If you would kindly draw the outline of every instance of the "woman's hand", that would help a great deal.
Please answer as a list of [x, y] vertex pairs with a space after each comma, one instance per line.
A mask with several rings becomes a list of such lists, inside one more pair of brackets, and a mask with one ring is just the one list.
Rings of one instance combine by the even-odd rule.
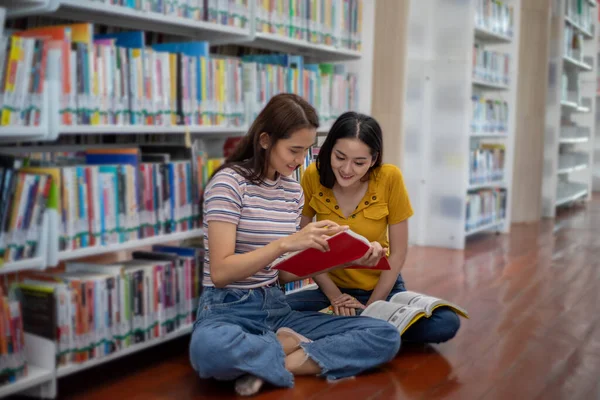
[[331, 302], [333, 310], [336, 315], [347, 316], [356, 316], [356, 309], [365, 309], [366, 307], [355, 298], [347, 294], [343, 294], [339, 296], [332, 301]]
[[324, 252], [329, 250], [329, 245], [327, 241], [328, 237], [349, 228], [346, 226], [341, 226], [329, 220], [324, 220], [309, 224], [296, 233], [287, 237], [282, 240], [282, 245], [285, 252], [306, 250], [308, 248], [314, 248]]
[[350, 265], [373, 267], [376, 266], [379, 261], [382, 257], [386, 256], [388, 250], [387, 248], [383, 248], [379, 242], [371, 242], [369, 250], [359, 259], [351, 262]]

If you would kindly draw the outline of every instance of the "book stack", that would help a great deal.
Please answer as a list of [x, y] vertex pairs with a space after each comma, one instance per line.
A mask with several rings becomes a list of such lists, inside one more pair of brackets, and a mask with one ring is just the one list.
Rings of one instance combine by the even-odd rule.
[[150, 237], [188, 231], [199, 227], [198, 190], [198, 174], [197, 159], [192, 150], [185, 147], [170, 146], [166, 148], [150, 146], [138, 148], [91, 149], [79, 152], [56, 153], [52, 152], [28, 154], [29, 172], [51, 174], [58, 188], [52, 195], [51, 201], [55, 204], [60, 216], [58, 231], [60, 252], [124, 243]]
[[472, 98], [473, 114], [471, 122], [471, 133], [475, 135], [491, 134], [506, 135], [507, 131], [509, 117], [508, 102], [489, 98], [484, 96], [475, 94]]
[[6, 296], [0, 286], [0, 385], [13, 383], [26, 376], [28, 372], [26, 355], [25, 351], [24, 326], [24, 318], [21, 308], [21, 303], [12, 296]]
[[44, 213], [49, 201], [51, 192], [56, 190], [56, 183], [52, 175], [45, 171], [26, 168], [22, 159], [0, 154], [0, 267], [6, 263], [30, 259], [36, 256], [43, 232], [42, 227]]
[[256, 0], [256, 27], [258, 33], [267, 33], [323, 45], [360, 51], [362, 47], [361, 39], [362, 27], [362, 0], [282, 0], [266, 1]]
[[177, 247], [155, 246], [150, 252], [133, 252], [133, 259], [111, 264], [77, 263], [67, 263], [64, 273], [36, 273], [16, 285], [23, 306], [24, 331], [54, 341], [57, 346], [56, 362], [59, 367], [101, 358], [140, 343], [158, 339], [191, 326], [196, 316], [196, 310], [202, 286], [203, 250], [191, 247]]
[[504, 220], [506, 211], [506, 189], [486, 189], [480, 190], [475, 193], [471, 193], [467, 194], [466, 212], [466, 225], [465, 227], [467, 234], [479, 228], [492, 226], [493, 224], [500, 223]]
[[153, 12], [171, 16], [186, 18], [198, 21], [202, 21], [243, 28], [247, 25], [249, 18], [248, 0], [90, 0], [101, 3], [121, 6], [144, 12]]
[[505, 146], [502, 144], [490, 144], [478, 143], [478, 147], [471, 150], [470, 157], [470, 171], [469, 184], [474, 185], [489, 184], [501, 182], [504, 180]]

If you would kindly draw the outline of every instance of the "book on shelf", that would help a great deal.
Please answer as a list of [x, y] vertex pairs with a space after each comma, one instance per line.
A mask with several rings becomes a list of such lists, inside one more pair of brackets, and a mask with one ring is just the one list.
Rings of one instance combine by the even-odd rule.
[[0, 286], [0, 385], [13, 383], [28, 375], [28, 368], [25, 345], [24, 332], [24, 317], [22, 311], [21, 304], [12, 293], [5, 294], [4, 290]]
[[79, 23], [51, 26], [37, 26], [33, 23], [0, 43], [0, 59], [12, 60], [20, 54], [28, 55], [18, 62], [9, 62], [0, 74], [3, 84], [0, 89], [1, 124], [6, 126], [39, 124], [41, 95], [44, 90], [43, 79], [49, 68], [46, 55], [51, 48], [60, 51], [62, 64], [59, 68], [59, 98], [49, 99], [59, 105], [61, 126], [151, 126], [155, 127], [192, 126], [245, 128], [272, 96], [279, 93], [287, 92], [301, 95], [316, 108], [323, 124], [329, 123], [345, 110], [358, 108], [358, 83], [356, 74], [346, 72], [345, 67], [339, 64], [304, 64], [303, 57], [284, 54], [264, 55], [246, 54], [253, 50], [236, 51], [234, 55], [210, 53], [209, 43], [205, 41], [151, 43], [145, 32], [136, 31], [96, 34], [93, 23]]
[[41, 272], [32, 274], [21, 282], [14, 284], [23, 308], [24, 328], [26, 332], [52, 340], [57, 344], [56, 362], [58, 366], [83, 362], [112, 354], [138, 343], [154, 340], [189, 326], [193, 323], [201, 290], [202, 263], [202, 249], [173, 247], [155, 247], [152, 252], [139, 252], [134, 255], [134, 259], [106, 264], [82, 262], [67, 262], [64, 272]]
[[[375, 301], [361, 311], [360, 315], [384, 320], [395, 326], [401, 335], [409, 328], [422, 318], [430, 318], [435, 310], [440, 307], [449, 307], [459, 315], [465, 318], [469, 318], [468, 312], [463, 308], [450, 301], [412, 291], [404, 291], [396, 294], [391, 297], [389, 301]], [[320, 311], [329, 314], [333, 314], [333, 308], [330, 306]]]
[[466, 233], [479, 227], [503, 221], [506, 216], [506, 209], [507, 189], [480, 189], [472, 193], [467, 193], [465, 224]]
[[498, 183], [502, 182], [504, 178], [505, 150], [505, 144], [477, 143], [477, 147], [470, 150], [470, 159], [469, 184], [483, 184]]
[[267, 33], [284, 37], [332, 47], [360, 51], [362, 47], [361, 37], [362, 31], [363, 0], [277, 0], [273, 1], [256, 1], [256, 32], [261, 33]]
[[[52, 177], [50, 187], [38, 192], [49, 197], [48, 205], [57, 210], [59, 215], [58, 240], [59, 251], [66, 251], [118, 244], [141, 239], [196, 229], [200, 227], [198, 203], [198, 182], [197, 174], [202, 173], [198, 164], [199, 155], [187, 147], [168, 146], [141, 150], [137, 148], [112, 148], [92, 149], [70, 152], [34, 152], [23, 155], [23, 162], [29, 165], [20, 169], [26, 174], [44, 174]], [[22, 220], [14, 219], [14, 223], [29, 222], [29, 208], [23, 208], [23, 214], [28, 217]], [[143, 161], [146, 154], [156, 156], [151, 162]], [[38, 217], [35, 208], [31, 215]]]
[[491, 84], [507, 86], [510, 84], [510, 66], [511, 58], [510, 54], [491, 50], [485, 49], [483, 45], [479, 43], [475, 43], [473, 47], [473, 78], [479, 81]]
[[0, 267], [6, 263], [29, 259], [36, 256], [41, 238], [44, 213], [49, 206], [54, 206], [55, 194], [55, 178], [45, 170], [24, 167], [24, 160], [13, 156], [0, 154]]
[[476, 134], [506, 134], [508, 130], [508, 116], [509, 118], [508, 102], [493, 99], [478, 95], [472, 95], [473, 116], [471, 122], [471, 133]]
[[475, 26], [489, 30], [495, 33], [509, 37], [513, 37], [514, 17], [514, 7], [503, 2], [492, 0], [476, 0], [475, 22]]
[[[359, 260], [370, 249], [370, 243], [367, 239], [349, 229], [326, 238], [330, 249], [325, 252], [313, 248], [309, 248], [301, 251], [290, 252], [281, 257], [271, 264], [271, 268], [284, 271], [289, 272], [297, 276], [304, 276], [324, 271], [333, 267]], [[372, 267], [357, 265], [353, 265], [346, 268], [358, 269], [389, 270], [390, 266], [387, 257], [383, 256], [379, 261], [377, 265]]]

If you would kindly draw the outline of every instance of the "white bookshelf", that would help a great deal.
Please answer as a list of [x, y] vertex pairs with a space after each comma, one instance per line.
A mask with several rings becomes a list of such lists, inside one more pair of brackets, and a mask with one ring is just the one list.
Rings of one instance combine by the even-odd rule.
[[554, 0], [552, 4], [550, 28], [549, 59], [549, 70], [546, 109], [542, 195], [542, 213], [544, 217], [554, 218], [559, 207], [569, 206], [575, 202], [587, 200], [591, 197], [594, 159], [594, 153], [596, 124], [597, 63], [598, 46], [597, 41], [598, 24], [597, 9], [593, 0], [582, 2], [580, 15], [576, 0]]
[[[519, 32], [521, 0], [502, 2], [513, 7], [512, 33], [493, 23], [481, 23], [481, 19], [475, 20], [481, 1], [455, 2], [440, 0], [425, 2], [413, 0], [410, 6], [407, 47], [406, 88], [404, 111], [404, 160], [403, 173], [416, 215], [409, 220], [410, 244], [461, 249], [465, 247], [469, 237], [486, 232], [509, 232], [511, 217], [512, 171], [515, 131]], [[478, 149], [480, 144], [504, 146], [504, 166], [502, 174], [475, 179], [471, 172], [471, 149]], [[492, 214], [487, 218], [467, 221], [468, 194], [476, 194], [491, 190], [505, 190], [506, 194], [504, 212]], [[472, 124], [474, 112], [473, 96], [479, 96], [493, 104], [507, 104], [509, 117], [503, 120], [501, 129], [485, 127], [479, 122]], [[476, 44], [484, 50], [506, 54], [510, 58], [507, 79], [496, 79], [498, 74], [490, 74], [479, 64], [474, 65], [474, 48]]]
[[66, 261], [86, 257], [94, 256], [128, 250], [165, 243], [185, 240], [203, 236], [203, 229], [193, 229], [188, 231], [171, 233], [172, 234], [161, 235], [109, 245], [103, 246], [96, 246], [88, 247], [72, 250], [58, 252], [58, 261]]
[[60, 126], [60, 134], [79, 135], [123, 134], [183, 134], [187, 132], [191, 134], [206, 135], [222, 134], [225, 135], [237, 135], [245, 133], [248, 128], [243, 126], [239, 127], [219, 126], [213, 126], [209, 125], [203, 126], [196, 126], [192, 125], [188, 126], [181, 125], [171, 126], [155, 126], [133, 125], [76, 125], [72, 126]]
[[74, 363], [67, 365], [58, 367], [56, 371], [57, 378], [63, 377], [112, 361], [137, 352], [146, 349], [171, 341], [180, 337], [188, 335], [192, 332], [192, 325], [188, 325], [179, 328], [175, 331], [158, 338], [151, 339], [140, 343], [134, 344], [128, 347], [106, 356], [93, 359], [80, 363]]
[[289, 53], [305, 56], [309, 61], [322, 62], [333, 62], [348, 61], [360, 59], [361, 53], [357, 51], [320, 44], [314, 44], [307, 41], [293, 38], [285, 37], [269, 33], [265, 33], [259, 32], [254, 35], [253, 40], [247, 43], [247, 45], [258, 48], [267, 49], [278, 52]]

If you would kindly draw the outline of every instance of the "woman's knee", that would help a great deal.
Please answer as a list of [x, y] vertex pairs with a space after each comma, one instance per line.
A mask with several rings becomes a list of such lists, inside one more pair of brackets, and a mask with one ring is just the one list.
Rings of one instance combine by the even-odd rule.
[[381, 356], [381, 363], [386, 362], [394, 358], [400, 349], [401, 343], [401, 337], [396, 327], [386, 321], [370, 318], [371, 319], [370, 324], [366, 328], [370, 335], [373, 335], [370, 341], [374, 347], [374, 351]]
[[203, 379], [212, 377], [224, 379], [234, 379], [235, 376], [228, 377], [228, 371], [234, 372], [231, 369], [239, 363], [239, 350], [244, 348], [243, 343], [243, 338], [244, 334], [240, 327], [234, 325], [214, 323], [216, 324], [198, 325], [191, 335], [190, 350], [190, 361], [193, 367]]
[[454, 338], [460, 327], [461, 323], [460, 318], [456, 312], [449, 308], [441, 308], [436, 311], [438, 321], [437, 328], [438, 343], [445, 342], [453, 338]]

